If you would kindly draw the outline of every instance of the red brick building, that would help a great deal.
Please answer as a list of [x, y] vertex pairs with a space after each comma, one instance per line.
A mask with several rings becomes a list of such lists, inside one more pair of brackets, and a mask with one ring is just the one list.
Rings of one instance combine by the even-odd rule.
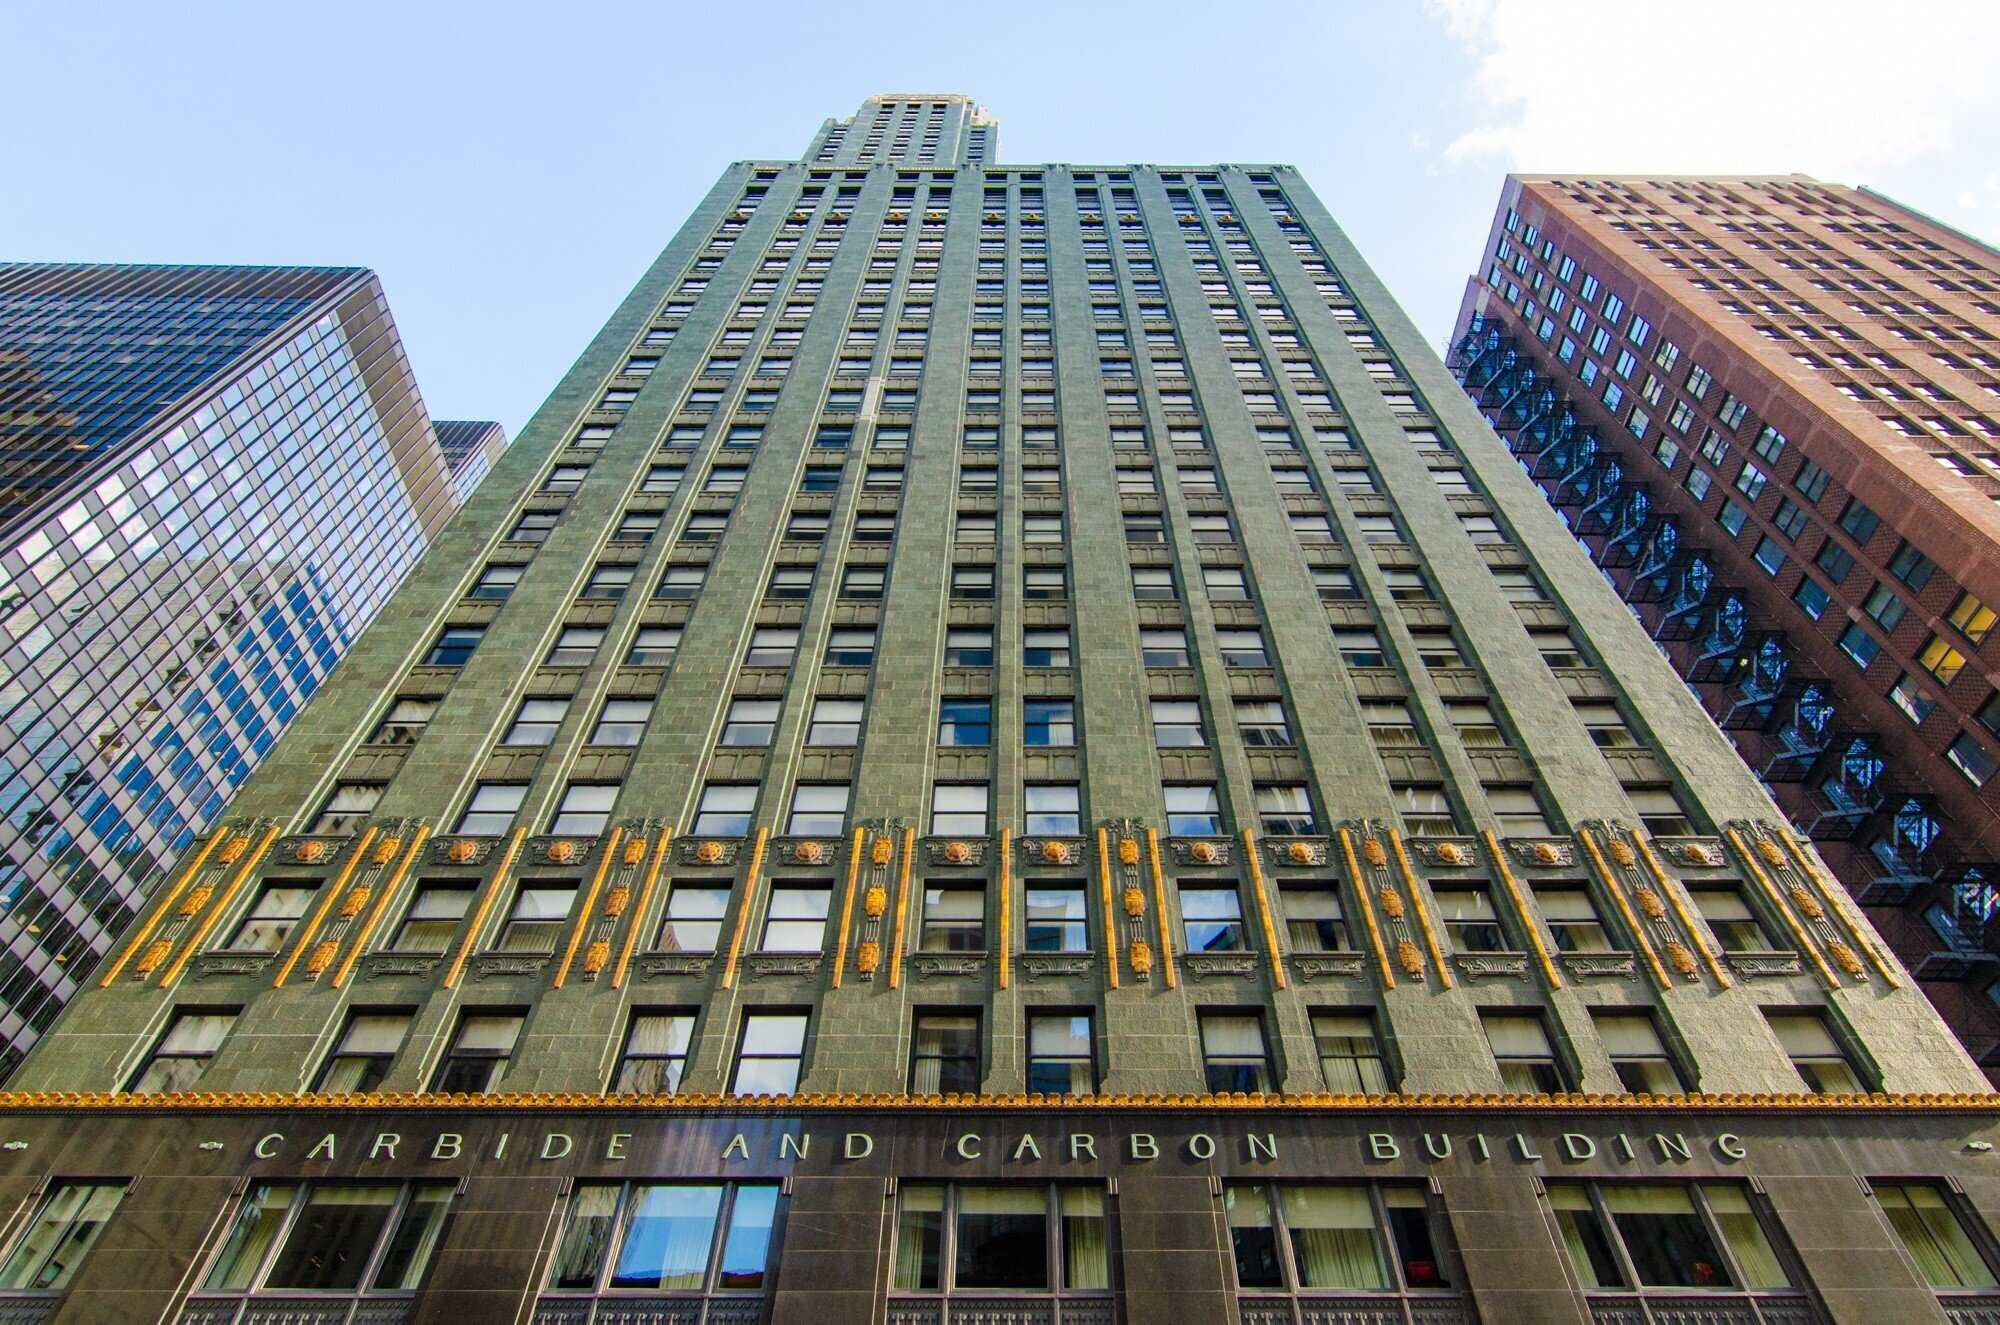
[[1454, 373], [1776, 796], [1859, 898], [1976, 1055], [2000, 1064], [2000, 816], [2000, 640], [1993, 629], [2000, 579], [2000, 253], [1879, 194], [1802, 177], [1511, 177], [1506, 181], [1479, 271], [1470, 279], [1449, 354]]

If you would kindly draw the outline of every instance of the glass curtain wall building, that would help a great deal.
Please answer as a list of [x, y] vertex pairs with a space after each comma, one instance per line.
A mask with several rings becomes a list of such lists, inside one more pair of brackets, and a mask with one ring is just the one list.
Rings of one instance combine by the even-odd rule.
[[[373, 275], [360, 269], [21, 264], [0, 264], [0, 683], [0, 1061], [9, 1068], [49, 1023], [182, 850], [206, 827], [328, 675], [460, 500]], [[468, 472], [485, 461], [498, 425], [472, 425], [462, 450]]]
[[728, 168], [332, 677], [0, 1096], [16, 1215], [0, 1233], [6, 1309], [26, 1318], [257, 1321], [1133, 1322], [1970, 1321], [1995, 1312], [1996, 1116], [1981, 1073], [1668, 665], [1296, 172], [1280, 165], [1002, 165], [993, 122], [963, 96], [875, 96], [790, 158]]

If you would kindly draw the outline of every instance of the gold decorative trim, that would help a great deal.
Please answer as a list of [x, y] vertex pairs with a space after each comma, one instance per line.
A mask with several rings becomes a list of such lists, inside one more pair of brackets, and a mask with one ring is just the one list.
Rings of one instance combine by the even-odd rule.
[[916, 846], [916, 836], [914, 826], [905, 825], [899, 876], [894, 935], [892, 939], [892, 954], [888, 984], [890, 988], [900, 988], [901, 981], [911, 869]]
[[866, 829], [858, 825], [852, 832], [847, 875], [830, 984], [833, 989], [841, 987], [850, 935], [853, 911]]
[[[1624, 892], [1622, 885], [1587, 829], [1579, 826], [1575, 832], [1600, 876], [1661, 989], [1672, 989], [1671, 980]], [[1624, 847], [1626, 855], [1632, 855], [1629, 846], [1611, 838], [1613, 847]]]
[[[502, 890], [526, 835], [525, 826], [515, 830], [498, 867], [485, 883], [474, 917], [442, 982], [444, 988], [456, 987], [498, 893]], [[343, 984], [354, 962], [365, 946], [367, 935], [363, 934], [333, 982], [337, 988]], [[386, 902], [392, 889], [385, 889], [382, 903], [378, 904], [377, 915]], [[373, 917], [368, 928], [373, 929]]]
[[1171, 933], [1166, 902], [1166, 892], [1157, 830], [1148, 825], [1146, 832], [1155, 897], [1155, 910], [1160, 942], [1160, 955], [1167, 989], [1177, 988], [1178, 981], [1171, 940]]
[[1405, 851], [1399, 829], [1391, 823], [1386, 831], [1397, 866], [1416, 914], [1416, 920], [1430, 955], [1438, 970], [1442, 988], [1449, 989], [1455, 985], [1450, 965], [1446, 962], [1433, 926], [1423, 894]]
[[1899, 989], [1903, 984], [1892, 963], [1882, 955], [1879, 944], [1866, 923], [1855, 914], [1845, 889], [1837, 885], [1829, 885], [1809, 853], [1802, 849], [1789, 832], [1780, 827], [1773, 833], [1795, 860], [1799, 873], [1824, 895], [1831, 910], [1838, 914], [1859, 949], [1864, 952], [1890, 989]]
[[23, 1091], [0, 1093], [0, 1111], [50, 1114], [63, 1119], [84, 1111], [158, 1116], [186, 1112], [317, 1113], [399, 1111], [468, 1114], [562, 1113], [754, 1113], [793, 1115], [805, 1112], [943, 1112], [1032, 1110], [1065, 1113], [1163, 1111], [1377, 1114], [1486, 1110], [1506, 1114], [1552, 1113], [1567, 1116], [1582, 1112], [1725, 1114], [1757, 1112], [1874, 1115], [1905, 1113], [1947, 1113], [2000, 1117], [2000, 1095], [1938, 1092], [1833, 1096], [1808, 1093], [1730, 1092], [1688, 1095], [1466, 1093], [1383, 1095], [1339, 1094], [1329, 1092], [1069, 1095], [952, 1093], [923, 1095], [845, 1092], [806, 1092], [790, 1095], [734, 1095], [715, 1093], [624, 1095], [594, 1092], [450, 1093], [414, 1092], [349, 1093], [213, 1092], [159, 1093]]
[[751, 858], [725, 964], [720, 981], [721, 988], [733, 987], [740, 959], [745, 932], [749, 925], [752, 912], [757, 903], [757, 891], [761, 866], [764, 858], [769, 834], [768, 826], [760, 825], [756, 831]]
[[1003, 826], [1000, 831], [1000, 844], [998, 872], [999, 906], [999, 939], [997, 953], [997, 980], [999, 988], [1008, 988], [1010, 981], [1012, 898], [1012, 876], [1011, 827]]
[[1490, 858], [1494, 861], [1502, 884], [1511, 899], [1539, 963], [1551, 988], [1559, 990], [1562, 986], [1561, 977], [1542, 938], [1536, 914], [1529, 912], [1524, 894], [1508, 863], [1495, 834], [1490, 828], [1481, 832]]
[[1118, 948], [1113, 921], [1113, 900], [1106, 830], [1100, 825], [1097, 830], [1097, 860], [1101, 899], [1101, 912], [1107, 972], [1108, 988], [1114, 991], [1120, 987]]
[[1365, 925], [1386, 989], [1395, 989], [1396, 982], [1373, 908], [1368, 898], [1369, 885], [1359, 866], [1350, 829], [1341, 826], [1338, 834], [1352, 883], [1362, 914]]
[[302, 955], [309, 950], [314, 936], [334, 903], [343, 894], [377, 830], [373, 825], [367, 827], [339, 874], [302, 932], [287, 958], [272, 980], [274, 988], [282, 987]]
[[[1725, 829], [1726, 839], [1734, 846], [1772, 906], [1780, 915], [1801, 951], [1805, 953], [1829, 988], [1840, 988], [1840, 982], [1780, 891], [1759, 862], [1758, 854], [1751, 849], [1734, 826]], [[1758, 845], [1777, 853], [1776, 845], [1760, 838]]]
[[625, 981], [641, 930], [649, 915], [650, 903], [669, 853], [673, 833], [670, 827], [662, 825], [645, 880], [614, 970], [611, 987], [620, 989]]
[[1669, 879], [1651, 846], [1635, 831], [1632, 838], [1637, 845], [1640, 858], [1655, 881], [1658, 890], [1666, 899], [1679, 919], [1683, 929], [1720, 986], [1725, 989], [1733, 986], [1733, 980], [1703, 936], [1701, 926], [1697, 924]]
[[[563, 956], [552, 981], [552, 987], [559, 989], [566, 985], [567, 976], [576, 957], [624, 831], [622, 827], [614, 826], [599, 855], [599, 864], [588, 893], [584, 898]], [[604, 962], [599, 960], [595, 969], [601, 970]]]
[[[1283, 989], [1287, 987], [1282, 953], [1279, 949], [1268, 896], [1253, 830], [1246, 826], [1241, 831], [1249, 871], [1259, 914], [1260, 925], [1266, 946], [1268, 960], [1276, 988]], [[1107, 915], [1109, 912], [1109, 898], [1107, 897]]]
[[[159, 989], [171, 988], [233, 901], [264, 855], [281, 834], [281, 826], [273, 821], [253, 848], [239, 852], [238, 857], [229, 857], [225, 848], [225, 861], [240, 858], [241, 863], [220, 897], [208, 911], [180, 953], [159, 977]], [[247, 843], [248, 837], [236, 839]]]

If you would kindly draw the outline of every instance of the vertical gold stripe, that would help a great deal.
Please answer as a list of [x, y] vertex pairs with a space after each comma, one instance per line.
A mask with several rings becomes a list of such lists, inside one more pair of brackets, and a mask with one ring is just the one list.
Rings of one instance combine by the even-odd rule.
[[109, 966], [99, 981], [100, 987], [109, 987], [132, 957], [143, 948], [160, 919], [170, 911], [186, 889], [191, 880], [197, 876], [216, 846], [233, 834], [225, 825], [213, 831], [183, 869], [177, 882], [167, 891], [124, 949]]
[[1118, 951], [1107, 845], [1106, 831], [1101, 825], [1097, 831], [1097, 851], [1101, 896], [1107, 967], [1108, 987], [1114, 990], [1120, 987]]
[[1488, 828], [1481, 833], [1503, 885], [1511, 898], [1539, 962], [1551, 987], [1558, 989], [1562, 987], [1561, 978], [1539, 931], [1535, 916], [1527, 907], [1524, 894], [1509, 866], [1494, 832]]
[[1893, 966], [1883, 955], [1865, 920], [1857, 915], [1844, 888], [1837, 884], [1828, 884], [1808, 853], [1782, 827], [1775, 832], [1794, 859], [1800, 872], [1809, 879], [1831, 909], [1839, 913], [1856, 944], [1865, 952], [1890, 989], [1900, 989], [1902, 983]]
[[582, 905], [560, 964], [552, 982], [554, 989], [563, 987], [586, 929], [623, 834], [622, 828], [614, 826], [603, 848], [599, 867]]
[[310, 949], [313, 938], [328, 912], [345, 889], [364, 858], [369, 847], [378, 830], [370, 825], [353, 848], [348, 861], [322, 899], [319, 906], [302, 931], [299, 938], [273, 980], [273, 988], [282, 987], [302, 955]]
[[[385, 914], [398, 888], [419, 857], [423, 846], [431, 834], [428, 825], [421, 825], [414, 834], [412, 844], [395, 870], [382, 887], [382, 894], [376, 901], [359, 933], [355, 937], [348, 954], [336, 974], [333, 987], [338, 988], [344, 985], [359, 957], [366, 949], [371, 936]], [[512, 860], [511, 850], [506, 859]]]
[[1617, 879], [1587, 829], [1577, 828], [1577, 838], [1584, 844], [1586, 851], [1652, 971], [1659, 986], [1663, 989], [1671, 988], [1671, 983], [1666, 973]]
[[744, 887], [743, 895], [720, 983], [723, 988], [733, 987], [738, 967], [743, 939], [754, 907], [762, 862], [768, 837], [768, 826], [759, 825], [755, 836], [752, 855]]
[[1829, 987], [1840, 988], [1839, 981], [1779, 890], [1757, 862], [1753, 851], [1734, 828], [1726, 829], [1726, 835], [1745, 863], [1772, 905], [1778, 912], [1801, 950], [1810, 957], [1815, 968]]
[[1283, 989], [1288, 986], [1283, 966], [1283, 957], [1278, 944], [1270, 905], [1253, 832], [1249, 827], [1243, 827], [1241, 834], [1258, 910], [1261, 929], [1267, 946], [1268, 958], [1276, 988]]
[[[1154, 886], [1156, 917], [1161, 949], [1160, 957], [1165, 975], [1166, 988], [1177, 988], [1177, 973], [1171, 941], [1171, 930], [1166, 901], [1164, 878], [1156, 830], [1149, 826], [1146, 831]], [[1115, 941], [1107, 935], [1107, 942]]]
[[846, 953], [851, 933], [852, 916], [864, 843], [866, 839], [866, 828], [855, 827], [850, 842], [850, 857], [830, 987], [841, 988]]
[[[1010, 973], [1011, 927], [1012, 910], [1011, 827], [1003, 827], [1000, 835], [999, 908], [998, 987], [1003, 989], [1009, 987]], [[1103, 836], [1100, 828], [1100, 844]]]
[[632, 912], [632, 917], [611, 982], [613, 988], [621, 987], [626, 977], [635, 947], [648, 913], [648, 908], [660, 877], [672, 837], [671, 829], [663, 825], [659, 831], [658, 840], [641, 893]]
[[[457, 953], [443, 981], [443, 987], [450, 988], [456, 985], [498, 893], [505, 885], [526, 833], [526, 828], [515, 829], [498, 868], [483, 891], [472, 922], [461, 942]], [[363, 948], [363, 943], [357, 942], [343, 966], [335, 982], [336, 988], [344, 983], [348, 973]], [[390, 890], [385, 888], [382, 903], [387, 903]], [[377, 915], [382, 907], [378, 904]]]
[[1398, 828], [1392, 825], [1386, 829], [1390, 844], [1428, 950], [1439, 972], [1442, 987], [1448, 989], [1454, 987], [1454, 980], [1433, 927], [1421, 888], [1408, 860]]
[[914, 826], [906, 826], [899, 874], [898, 895], [895, 916], [895, 930], [892, 943], [892, 957], [888, 983], [890, 988], [900, 988], [905, 938], [910, 876], [914, 851], [915, 835]]
[[1396, 987], [1396, 980], [1387, 955], [1383, 939], [1369, 898], [1367, 881], [1360, 868], [1349, 829], [1342, 827], [1338, 833], [1350, 878], [1372, 947], [1377, 957], [1385, 988], [1392, 989]]
[[1702, 936], [1702, 927], [1697, 924], [1679, 897], [1678, 892], [1669, 885], [1668, 877], [1652, 849], [1641, 834], [1635, 831], [1630, 834], [1641, 857], [1660, 891], [1674, 911], [1695, 948], [1699, 952], [1721, 987], [1728, 988], [1734, 984], [1732, 979]]
[[269, 826], [258, 844], [249, 852], [220, 897], [211, 905], [181, 953], [161, 976], [158, 987], [164, 989], [171, 987], [227, 910], [266, 852], [281, 832], [280, 824], [274, 823]]

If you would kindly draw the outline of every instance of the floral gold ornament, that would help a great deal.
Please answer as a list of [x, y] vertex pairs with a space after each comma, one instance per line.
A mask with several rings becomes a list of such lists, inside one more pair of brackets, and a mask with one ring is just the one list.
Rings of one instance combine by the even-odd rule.
[[1787, 888], [1788, 896], [1801, 912], [1810, 918], [1816, 920], [1824, 918], [1825, 912], [1821, 902], [1800, 884], [1792, 884]]
[[367, 906], [373, 891], [371, 887], [364, 885], [352, 889], [342, 900], [339, 914], [345, 918], [351, 918], [359, 914]]
[[943, 858], [947, 863], [956, 864], [964, 864], [970, 860], [972, 854], [970, 844], [962, 840], [954, 840], [947, 843], [943, 850]]
[[1364, 839], [1363, 848], [1364, 854], [1369, 864], [1376, 867], [1386, 867], [1387, 861], [1387, 855], [1385, 849], [1379, 840], [1372, 838]]
[[1140, 888], [1135, 885], [1126, 887], [1123, 891], [1122, 899], [1125, 912], [1129, 917], [1137, 918], [1144, 914], [1144, 895]]
[[1392, 919], [1401, 919], [1405, 911], [1405, 904], [1400, 894], [1388, 886], [1383, 886], [1378, 889], [1378, 900], [1385, 914]]
[[1136, 838], [1128, 837], [1120, 837], [1117, 849], [1119, 864], [1129, 866], [1137, 866], [1140, 860], [1140, 851], [1139, 844]]
[[591, 977], [600, 973], [608, 963], [610, 955], [610, 945], [608, 941], [600, 939], [590, 942], [584, 953], [583, 964], [585, 973]]
[[402, 845], [400, 838], [390, 834], [383, 838], [376, 847], [371, 858], [371, 863], [377, 866], [388, 866], [394, 859]]
[[307, 972], [316, 975], [321, 974], [331, 966], [339, 950], [339, 944], [330, 938], [316, 944], [307, 961]]
[[1640, 908], [1649, 919], [1659, 921], [1665, 917], [1666, 908], [1663, 900], [1653, 888], [1646, 886], [1640, 886], [1634, 890], [1634, 896]]
[[892, 839], [885, 835], [876, 838], [872, 844], [870, 856], [871, 861], [874, 865], [881, 866], [889, 864], [892, 858], [894, 849]]
[[1531, 854], [1535, 863], [1541, 865], [1555, 865], [1561, 863], [1561, 853], [1557, 846], [1550, 842], [1543, 841], [1534, 843], [1531, 849]]
[[461, 839], [451, 843], [446, 852], [447, 859], [453, 863], [464, 864], [473, 862], [479, 854], [479, 843], [469, 839]]
[[1836, 963], [1847, 974], [1856, 976], [1864, 974], [1864, 967], [1860, 958], [1846, 942], [1837, 939], [1829, 942], [1828, 949]]
[[135, 963], [134, 968], [135, 972], [142, 975], [149, 974], [165, 961], [172, 949], [171, 943], [163, 938], [153, 941]]
[[696, 846], [695, 855], [697, 860], [703, 863], [715, 863], [721, 860], [724, 854], [724, 848], [720, 842], [710, 840], [701, 842]]
[[1711, 867], [1721, 864], [1720, 855], [1713, 847], [1700, 843], [1687, 843], [1682, 846], [1681, 855], [1684, 862], [1690, 865], [1701, 867]]
[[606, 917], [615, 918], [621, 916], [629, 904], [631, 897], [630, 885], [619, 884], [614, 886], [607, 892], [602, 912]]
[[1190, 857], [1197, 863], [1208, 864], [1215, 863], [1219, 858], [1220, 852], [1213, 842], [1199, 841], [1192, 844], [1189, 850]]
[[1423, 969], [1423, 961], [1420, 951], [1414, 942], [1408, 939], [1399, 939], [1396, 946], [1399, 962], [1406, 974], [1414, 977], [1421, 976]]
[[1071, 860], [1069, 845], [1055, 840], [1047, 840], [1042, 845], [1040, 855], [1045, 862], [1053, 864], [1065, 864]]
[[1289, 844], [1287, 850], [1287, 856], [1292, 863], [1306, 865], [1316, 863], [1317, 854], [1311, 844], [1303, 841], [1296, 841]]
[[1468, 854], [1462, 846], [1456, 843], [1446, 842], [1438, 845], [1435, 850], [1435, 857], [1442, 864], [1455, 866], [1465, 864], [1468, 859]]
[[1128, 954], [1129, 963], [1134, 973], [1141, 976], [1149, 974], [1153, 964], [1153, 955], [1149, 943], [1143, 937], [1131, 941]]
[[864, 896], [864, 907], [866, 915], [872, 919], [879, 918], [886, 913], [887, 899], [886, 888], [880, 885], [870, 885]]
[[1629, 867], [1636, 863], [1636, 858], [1630, 844], [1612, 837], [1608, 843], [1610, 853], [1614, 861], [1620, 866]]
[[1697, 974], [1698, 968], [1696, 959], [1686, 946], [1677, 939], [1670, 939], [1665, 945], [1664, 950], [1670, 963], [1680, 975], [1691, 978]]
[[794, 857], [799, 863], [812, 864], [821, 863], [826, 857], [825, 849], [821, 842], [809, 840], [797, 844], [794, 850]]
[[294, 858], [301, 863], [312, 864], [322, 862], [329, 855], [329, 847], [326, 842], [317, 840], [307, 840], [297, 844], [294, 850]]
[[636, 867], [643, 863], [648, 845], [646, 838], [635, 836], [627, 840], [622, 858], [623, 864], [629, 867]]
[[1783, 856], [1777, 845], [1768, 839], [1759, 838], [1755, 844], [1757, 852], [1767, 864], [1775, 866], [1783, 863]]
[[574, 862], [580, 853], [575, 841], [561, 840], [548, 844], [545, 853], [545, 858], [554, 863], [565, 864]]
[[856, 970], [862, 974], [871, 974], [879, 968], [881, 956], [881, 950], [879, 942], [872, 940], [865, 940], [860, 944], [856, 958]]
[[181, 902], [177, 912], [182, 916], [192, 916], [204, 908], [214, 895], [212, 886], [204, 884], [191, 889]]
[[243, 856], [250, 846], [250, 838], [244, 834], [231, 838], [217, 853], [218, 862], [224, 864], [233, 864]]

